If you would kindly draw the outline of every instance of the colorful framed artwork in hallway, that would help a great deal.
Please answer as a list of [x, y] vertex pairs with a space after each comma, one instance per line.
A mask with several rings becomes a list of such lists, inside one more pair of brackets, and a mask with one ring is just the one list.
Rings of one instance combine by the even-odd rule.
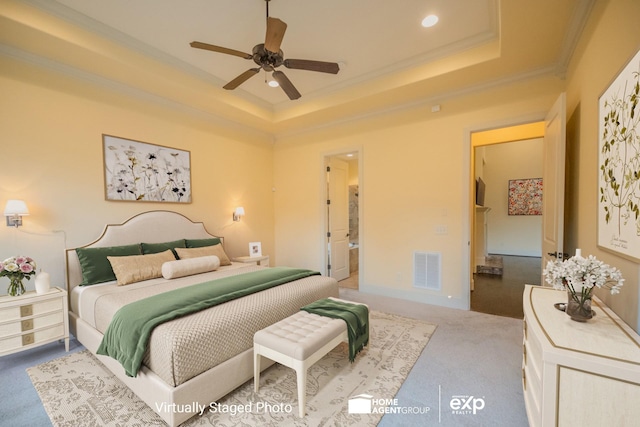
[[542, 200], [543, 182], [542, 178], [529, 178], [527, 179], [521, 179], [509, 180], [508, 197], [508, 215], [542, 215]]

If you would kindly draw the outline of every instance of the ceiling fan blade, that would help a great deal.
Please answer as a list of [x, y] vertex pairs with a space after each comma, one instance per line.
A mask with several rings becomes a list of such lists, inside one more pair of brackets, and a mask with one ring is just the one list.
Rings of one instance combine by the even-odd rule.
[[196, 41], [190, 43], [190, 47], [196, 48], [227, 54], [241, 57], [245, 59], [252, 59], [252, 54], [247, 53], [232, 49], [227, 48]]
[[268, 17], [264, 47], [271, 52], [278, 53], [287, 27], [287, 24], [277, 18]]
[[243, 83], [256, 74], [260, 71], [260, 68], [253, 68], [246, 71], [222, 87], [228, 90], [232, 90], [236, 88]]
[[272, 75], [273, 77], [278, 83], [283, 90], [291, 100], [299, 99], [301, 95], [291, 82], [282, 71], [274, 71]]
[[293, 59], [286, 59], [283, 63], [285, 67], [292, 69], [297, 69], [313, 71], [335, 74], [339, 73], [339, 66], [337, 63], [318, 61], [311, 60]]

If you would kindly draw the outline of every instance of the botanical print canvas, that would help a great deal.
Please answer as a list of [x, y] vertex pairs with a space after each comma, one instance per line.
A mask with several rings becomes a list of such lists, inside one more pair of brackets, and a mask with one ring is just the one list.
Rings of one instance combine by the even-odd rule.
[[107, 200], [190, 203], [191, 199], [190, 152], [121, 138], [107, 135], [103, 135], [103, 145], [105, 176], [105, 192]]
[[542, 215], [542, 200], [543, 182], [542, 178], [531, 178], [529, 179], [518, 179], [509, 181], [508, 198], [508, 215]]
[[633, 260], [640, 262], [640, 109], [638, 105], [640, 93], [640, 50], [615, 79], [599, 99], [599, 159], [598, 246], [613, 251]]

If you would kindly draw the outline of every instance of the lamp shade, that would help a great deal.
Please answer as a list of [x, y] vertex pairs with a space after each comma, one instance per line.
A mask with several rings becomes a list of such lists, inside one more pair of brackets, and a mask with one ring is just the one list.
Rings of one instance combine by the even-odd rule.
[[16, 215], [23, 216], [29, 215], [29, 212], [25, 202], [22, 200], [18, 200], [12, 199], [14, 200], [8, 200], [5, 207], [4, 214], [6, 216], [12, 216]]
[[245, 211], [243, 207], [236, 207], [235, 211], [235, 215], [238, 216], [243, 216], [245, 215]]

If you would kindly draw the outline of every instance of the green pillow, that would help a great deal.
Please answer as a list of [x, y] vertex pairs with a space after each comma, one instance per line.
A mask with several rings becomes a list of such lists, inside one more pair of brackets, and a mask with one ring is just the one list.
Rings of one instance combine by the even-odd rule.
[[196, 248], [209, 246], [213, 246], [221, 243], [221, 239], [219, 238], [209, 238], [207, 239], [186, 239], [186, 248]]
[[143, 255], [139, 244], [109, 247], [87, 248], [77, 248], [76, 251], [81, 267], [83, 280], [80, 286], [84, 286], [116, 280], [116, 278], [107, 256], [116, 256]]
[[177, 260], [178, 258], [174, 248], [186, 248], [184, 239], [160, 243], [140, 243], [143, 255], [152, 254], [163, 252], [169, 249], [173, 252], [174, 256]]

